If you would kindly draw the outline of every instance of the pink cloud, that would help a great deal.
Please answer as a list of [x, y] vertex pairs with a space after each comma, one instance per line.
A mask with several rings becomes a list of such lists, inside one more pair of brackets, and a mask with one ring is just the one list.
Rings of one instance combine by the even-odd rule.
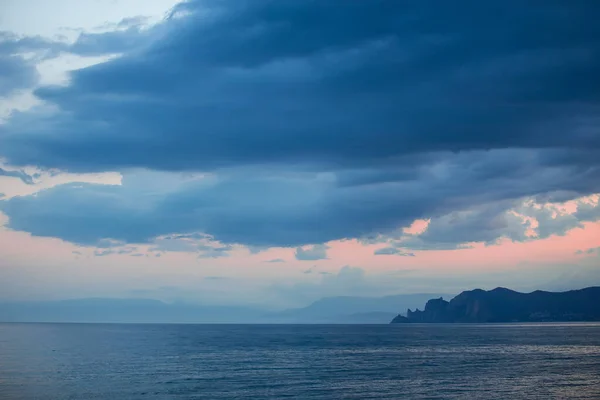
[[427, 228], [429, 226], [430, 220], [428, 219], [419, 219], [414, 221], [411, 225], [403, 230], [404, 234], [417, 235], [423, 233]]
[[553, 236], [543, 239], [524, 242], [513, 242], [509, 240], [503, 240], [499, 244], [487, 246], [477, 242], [470, 248], [451, 250], [440, 250], [414, 251], [416, 257], [388, 256], [373, 256], [373, 252], [382, 245], [371, 245], [365, 246], [355, 240], [350, 240], [330, 243], [329, 256], [338, 265], [359, 265], [366, 269], [375, 271], [392, 269], [400, 267], [417, 268], [423, 270], [464, 271], [498, 270], [524, 263], [540, 263], [575, 262], [582, 255], [575, 255], [577, 251], [600, 246], [600, 222], [587, 222], [580, 228], [571, 229], [565, 236]]

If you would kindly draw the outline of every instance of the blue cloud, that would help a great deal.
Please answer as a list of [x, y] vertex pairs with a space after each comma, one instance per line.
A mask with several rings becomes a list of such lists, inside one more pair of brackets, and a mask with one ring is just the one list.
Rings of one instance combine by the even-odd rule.
[[386, 247], [376, 250], [375, 249], [374, 255], [395, 255], [402, 256], [415, 257], [414, 253], [406, 252], [401, 250], [401, 249], [393, 247]]
[[199, 247], [200, 253], [198, 257], [201, 258], [219, 258], [226, 257], [230, 256], [230, 251], [233, 250], [233, 247], [229, 245], [223, 246], [218, 246], [200, 245]]
[[0, 53], [0, 96], [7, 96], [20, 89], [33, 87], [38, 79], [38, 73], [33, 64], [28, 62], [21, 57], [13, 55], [6, 56]]
[[301, 247], [298, 247], [295, 252], [295, 259], [303, 261], [310, 261], [327, 259], [327, 251], [329, 248], [327, 245], [321, 244], [319, 245], [313, 245], [305, 249]]
[[99, 249], [94, 251], [94, 255], [97, 256], [104, 256], [116, 254], [121, 255], [136, 255], [131, 253], [133, 253], [137, 251], [137, 247], [122, 247], [120, 248], [104, 248], [101, 250]]
[[[0, 209], [9, 216], [9, 227], [42, 236], [54, 236], [80, 244], [98, 244], [108, 239], [129, 243], [150, 243], [159, 235], [204, 233], [226, 245], [240, 243], [262, 249], [271, 246], [294, 246], [390, 233], [418, 218], [432, 218], [430, 229], [411, 244], [411, 248], [456, 247], [459, 241], [492, 241], [504, 236], [526, 241], [523, 224], [506, 216], [507, 209], [524, 197], [562, 201], [600, 191], [600, 138], [597, 113], [600, 102], [600, 27], [592, 21], [600, 8], [594, 1], [527, 5], [514, 1], [468, 2], [468, 14], [458, 2], [406, 2], [386, 1], [228, 1], [188, 1], [174, 8], [173, 14], [151, 29], [140, 29], [137, 21], [128, 21], [126, 29], [99, 34], [85, 33], [67, 50], [81, 55], [123, 53], [119, 58], [73, 72], [68, 86], [39, 88], [36, 96], [58, 109], [55, 113], [33, 111], [16, 114], [0, 127], [0, 155], [13, 165], [31, 165], [75, 171], [127, 171], [138, 167], [154, 171], [205, 172], [209, 178], [165, 190], [144, 190], [129, 179], [122, 186], [62, 185], [37, 194], [0, 201]], [[546, 221], [539, 235], [561, 232], [598, 213], [590, 210], [569, 220]], [[43, 41], [31, 39], [17, 45], [39, 46]]]
[[23, 183], [30, 185], [34, 183], [34, 177], [20, 170], [6, 170], [2, 168], [0, 168], [0, 176], [12, 177], [20, 179]]
[[507, 147], [597, 149], [600, 141], [594, 133], [600, 88], [595, 72], [600, 69], [600, 29], [590, 20], [600, 9], [595, 2], [525, 6], [515, 1], [495, 1], [470, 5], [468, 14], [457, 3], [380, 1], [351, 3], [339, 0], [321, 2], [260, 0], [251, 2], [228, 1], [216, 2], [190, 1], [177, 6], [173, 13], [184, 17], [169, 18], [143, 34], [135, 26], [124, 31], [83, 35], [79, 40], [86, 49], [71, 48], [84, 54], [123, 51], [124, 57], [72, 72], [70, 86], [40, 88], [36, 95], [62, 110], [53, 116], [28, 115], [13, 119], [3, 130], [16, 134], [2, 135], [2, 154], [14, 164], [32, 164], [75, 170], [107, 170], [134, 166], [172, 170], [204, 170], [250, 163], [294, 163], [331, 166], [375, 164], [407, 154], [447, 150], [491, 149]]
[[67, 45], [40, 37], [24, 37], [13, 34], [9, 32], [0, 31], [0, 97], [6, 97], [23, 89], [32, 89], [38, 84], [39, 76], [36, 66], [36, 62], [57, 56], [60, 51], [69, 49]]
[[[533, 161], [535, 153], [524, 151], [492, 151], [484, 154], [462, 153], [445, 157], [428, 167], [416, 166], [420, 171], [419, 179], [414, 180], [338, 186], [335, 173], [299, 173], [280, 171], [274, 173], [264, 169], [231, 171], [223, 175], [194, 180], [163, 191], [145, 187], [132, 175], [126, 175], [122, 185], [67, 184], [42, 191], [33, 196], [22, 196], [0, 201], [0, 210], [9, 216], [9, 228], [30, 232], [35, 235], [58, 237], [72, 242], [103, 247], [121, 246], [125, 243], [155, 243], [155, 238], [167, 235], [183, 238], [198, 237], [199, 231], [224, 245], [236, 243], [263, 248], [274, 246], [292, 247], [347, 238], [359, 238], [380, 233], [389, 234], [419, 218], [431, 218], [430, 226], [425, 233], [402, 244], [404, 248], [437, 248], [444, 243], [451, 248], [464, 241], [492, 241], [505, 235], [515, 240], [525, 240], [526, 227], [522, 221], [506, 212], [520, 204], [516, 199], [541, 193], [554, 193], [556, 187], [563, 187], [570, 197], [600, 191], [600, 171], [592, 169], [583, 174], [577, 169], [557, 169], [550, 175], [544, 165]], [[536, 210], [519, 210], [542, 220], [543, 235], [563, 231], [574, 224], [571, 217], [545, 222], [546, 215]], [[599, 214], [598, 207], [582, 206], [581, 211], [574, 215], [575, 221], [595, 220]], [[500, 164], [501, 159], [517, 172], [512, 176], [488, 172], [486, 166]], [[485, 179], [480, 179], [481, 170], [487, 171]], [[193, 245], [185, 241], [186, 249]]]
[[15, 55], [27, 53], [33, 53], [33, 60], [38, 60], [50, 58], [57, 56], [60, 52], [69, 50], [69, 46], [65, 43], [52, 40], [39, 36], [25, 36], [17, 35], [13, 33], [4, 31], [0, 31], [0, 54], [5, 55]]
[[211, 243], [205, 235], [201, 235], [197, 233], [190, 233], [192, 234], [174, 235], [158, 238], [153, 241], [154, 245], [149, 249], [152, 251], [190, 252], [198, 253], [198, 258], [217, 258], [229, 256], [229, 252], [234, 248], [230, 245], [221, 245], [217, 243]]

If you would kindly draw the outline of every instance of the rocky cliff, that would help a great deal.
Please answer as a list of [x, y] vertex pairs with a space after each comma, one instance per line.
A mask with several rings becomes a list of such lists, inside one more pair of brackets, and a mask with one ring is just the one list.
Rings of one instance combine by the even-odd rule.
[[489, 291], [478, 289], [463, 292], [449, 301], [440, 298], [429, 300], [426, 304], [424, 310], [408, 311], [406, 317], [400, 315], [393, 319], [391, 323], [476, 323], [499, 322], [534, 322], [557, 321], [600, 321], [600, 287], [591, 287], [583, 289], [557, 293], [540, 291], [529, 293], [522, 293], [503, 288], [499, 288]]

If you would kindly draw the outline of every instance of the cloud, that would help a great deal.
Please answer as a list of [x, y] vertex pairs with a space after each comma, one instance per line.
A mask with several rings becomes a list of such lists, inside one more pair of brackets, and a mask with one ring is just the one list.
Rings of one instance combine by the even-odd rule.
[[65, 43], [49, 39], [39, 36], [24, 36], [5, 31], [0, 31], [0, 54], [7, 55], [33, 54], [33, 60], [38, 61], [53, 57], [62, 51], [67, 51], [69, 46]]
[[100, 249], [94, 251], [94, 256], [98, 257], [116, 254], [119, 255], [129, 255], [139, 250], [135, 247], [113, 247], [111, 248], [106, 248], [102, 250], [98, 250]]
[[94, 255], [98, 257], [105, 256], [113, 254], [115, 254], [115, 252], [111, 250], [107, 249], [108, 250], [98, 250], [94, 251]]
[[591, 196], [582, 201], [577, 202], [577, 210], [574, 214], [577, 219], [583, 221], [596, 221], [600, 220], [600, 195], [596, 194], [595, 196]]
[[37, 72], [35, 66], [20, 57], [12, 55], [7, 56], [0, 53], [0, 96], [7, 96], [20, 89], [27, 88], [34, 86], [38, 78]]
[[148, 24], [150, 17], [146, 16], [138, 15], [139, 16], [127, 17], [122, 19], [118, 22], [107, 22], [95, 28], [103, 32], [95, 34], [102, 35], [102, 33], [121, 30], [125, 30], [133, 27], [138, 28]]
[[95, 247], [106, 249], [104, 248], [112, 248], [124, 246], [126, 243], [123, 241], [116, 240], [111, 238], [103, 238], [94, 242]]
[[376, 250], [375, 249], [374, 255], [395, 255], [404, 256], [415, 257], [414, 253], [406, 252], [405, 252], [400, 249], [393, 247], [386, 247]]
[[330, 248], [326, 245], [314, 245], [307, 248], [298, 247], [295, 252], [295, 259], [303, 261], [310, 261], [327, 259], [327, 250]]
[[[377, 250], [375, 254], [395, 254], [395, 252], [403, 252], [407, 249], [418, 250], [444, 250], [465, 248], [476, 242], [482, 242], [488, 245], [496, 244], [503, 239], [520, 242], [543, 239], [553, 235], [564, 235], [573, 228], [582, 227], [584, 222], [594, 222], [600, 219], [600, 209], [597, 202], [585, 197], [568, 203], [575, 209], [567, 211], [564, 203], [539, 203], [532, 199], [493, 202], [473, 206], [466, 210], [454, 211], [447, 214], [431, 218], [423, 231], [416, 233], [406, 233], [405, 230], [399, 233], [380, 237], [380, 242], [391, 244], [391, 246]], [[377, 238], [370, 241], [377, 244]], [[541, 197], [539, 200], [548, 200]]]
[[589, 248], [585, 250], [580, 250], [576, 251], [576, 254], [579, 255], [592, 255], [597, 253], [600, 254], [600, 247], [596, 247], [594, 248]]
[[187, 238], [161, 237], [154, 240], [154, 245], [149, 249], [152, 251], [159, 251], [182, 252], [194, 252], [198, 251], [198, 244], [195, 240], [191, 240]]
[[233, 247], [229, 245], [223, 246], [219, 246], [199, 245], [198, 247], [201, 252], [198, 257], [201, 258], [216, 258], [229, 257], [230, 255], [229, 251], [233, 250]]
[[[39, 88], [36, 93], [46, 106], [13, 115], [0, 129], [0, 155], [12, 165], [32, 165], [74, 171], [127, 171], [143, 167], [157, 183], [146, 189], [149, 180], [126, 179], [121, 186], [62, 185], [37, 194], [0, 201], [0, 209], [9, 216], [9, 228], [88, 245], [111, 239], [126, 243], [152, 243], [159, 236], [200, 232], [225, 245], [238, 243], [261, 249], [273, 246], [293, 247], [383, 234], [390, 247], [412, 249], [455, 248], [472, 241], [492, 243], [503, 236], [524, 242], [533, 228], [539, 238], [560, 233], [594, 217], [580, 213], [555, 219], [546, 211], [524, 210], [534, 216], [524, 219], [521, 205], [533, 198], [565, 201], [600, 192], [599, 133], [600, 86], [595, 78], [600, 66], [600, 30], [593, 22], [573, 24], [572, 19], [587, 21], [600, 10], [594, 2], [525, 6], [512, 0], [470, 6], [468, 15], [456, 4], [401, 3], [389, 1], [355, 2], [258, 1], [182, 2], [163, 22], [143, 30], [135, 20], [107, 33], [85, 33], [67, 51], [82, 55], [122, 53], [120, 57], [72, 72], [67, 86]], [[422, 235], [397, 236], [397, 230], [425, 217], [431, 224]], [[205, 178], [172, 185], [168, 176], [201, 172]]]
[[30, 185], [34, 184], [34, 177], [20, 170], [6, 170], [2, 168], [0, 168], [0, 176], [13, 177], [20, 179], [24, 184]]
[[[561, 199], [587, 194], [588, 190], [600, 191], [600, 170], [579, 171], [567, 168], [549, 169], [534, 163], [531, 151], [487, 151], [485, 161], [478, 161], [479, 167], [487, 172], [484, 180], [473, 169], [473, 159], [479, 160], [484, 155], [468, 153], [446, 155], [436, 163], [419, 167], [420, 179], [372, 184], [368, 186], [337, 186], [336, 173], [281, 171], [274, 175], [266, 169], [231, 170], [226, 173], [169, 185], [173, 178], [156, 173], [154, 185], [146, 185], [151, 176], [125, 175], [121, 185], [65, 184], [38, 192], [35, 196], [20, 196], [0, 201], [0, 210], [8, 216], [10, 228], [29, 232], [37, 236], [58, 237], [78, 244], [103, 246], [107, 243], [153, 243], [157, 237], [175, 234], [186, 235], [200, 232], [225, 245], [238, 243], [262, 248], [302, 246], [311, 243], [384, 234], [384, 240], [395, 237], [398, 228], [408, 226], [416, 219], [430, 218], [429, 227], [420, 235], [399, 236], [397, 246], [411, 249], [452, 248], [463, 242], [483, 241], [491, 243], [502, 236], [516, 240], [528, 240], [527, 231], [531, 228], [512, 209], [539, 218], [538, 237], [561, 232], [599, 214], [597, 204], [582, 204], [581, 211], [555, 219], [532, 206], [521, 206], [531, 195], [556, 193], [556, 187], [564, 188]], [[486, 163], [492, 164], [514, 157], [511, 168], [520, 172], [514, 176], [486, 171]], [[193, 245], [183, 236], [178, 243], [192, 251]], [[324, 256], [322, 247], [316, 247], [318, 257]]]
[[214, 258], [229, 257], [229, 252], [233, 250], [233, 246], [229, 245], [223, 245], [213, 240], [208, 236], [204, 234], [194, 232], [187, 234], [177, 234], [161, 237], [154, 240], [154, 245], [149, 249], [153, 251], [170, 251], [192, 253], [198, 253], [198, 258]]
[[270, 263], [284, 263], [285, 261], [286, 260], [279, 258], [275, 258], [277, 259], [273, 259], [265, 261], [265, 262]]
[[[287, 162], [334, 165], [371, 165], [406, 154], [513, 147], [542, 148], [597, 149], [600, 144], [596, 131], [599, 89], [595, 75], [600, 66], [600, 32], [587, 23], [571, 24], [574, 16], [586, 22], [600, 7], [591, 1], [574, 4], [521, 7], [516, 1], [501, 1], [471, 7], [468, 17], [458, 5], [399, 4], [394, 2], [349, 4], [340, 0], [320, 4], [296, 0], [284, 3], [262, 0], [254, 2], [225, 1], [208, 3], [198, 0], [176, 6], [173, 16], [141, 33], [137, 28], [82, 36], [86, 49], [70, 49], [84, 53], [125, 52], [120, 58], [72, 72], [70, 86], [40, 88], [36, 95], [61, 110], [50, 117], [34, 113], [10, 121], [1, 149], [12, 164], [35, 164], [72, 170], [107, 170], [134, 166], [170, 170], [206, 170], [228, 165]], [[358, 29], [356, 19], [365, 22]], [[536, 30], [529, 25], [535, 18]], [[85, 139], [79, 134], [85, 126]]]
[[31, 89], [36, 86], [39, 80], [39, 74], [36, 67], [36, 63], [43, 60], [55, 57], [59, 54], [61, 50], [66, 50], [67, 46], [63, 43], [57, 42], [40, 37], [28, 37], [19, 36], [9, 32], [0, 31], [0, 98], [9, 96], [22, 89]]
[[[144, 21], [135, 21], [123, 31], [122, 29], [101, 33], [90, 33], [82, 32], [74, 43], [68, 47], [68, 51], [82, 56], [98, 56], [108, 54], [117, 54], [135, 50], [145, 44], [149, 39], [146, 34], [146, 30], [142, 29], [142, 25]], [[121, 26], [116, 27], [121, 29]]]
[[165, 236], [154, 239], [153, 244], [150, 248], [151, 251], [167, 252], [181, 252], [198, 253], [198, 258], [213, 258], [228, 257], [233, 247], [229, 245], [221, 245], [211, 240], [206, 235], [195, 233], [189, 234], [178, 234]]

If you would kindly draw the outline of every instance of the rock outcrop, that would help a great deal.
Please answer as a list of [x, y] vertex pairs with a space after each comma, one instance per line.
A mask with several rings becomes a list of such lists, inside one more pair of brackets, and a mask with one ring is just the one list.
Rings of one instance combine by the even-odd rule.
[[477, 323], [500, 322], [534, 322], [567, 321], [600, 321], [600, 287], [590, 287], [583, 289], [557, 293], [541, 291], [537, 291], [530, 293], [522, 293], [503, 288], [499, 288], [489, 291], [478, 289], [463, 292], [449, 301], [440, 298], [429, 300], [426, 304], [424, 310], [408, 311], [406, 316], [400, 315], [393, 319], [391, 323]]

